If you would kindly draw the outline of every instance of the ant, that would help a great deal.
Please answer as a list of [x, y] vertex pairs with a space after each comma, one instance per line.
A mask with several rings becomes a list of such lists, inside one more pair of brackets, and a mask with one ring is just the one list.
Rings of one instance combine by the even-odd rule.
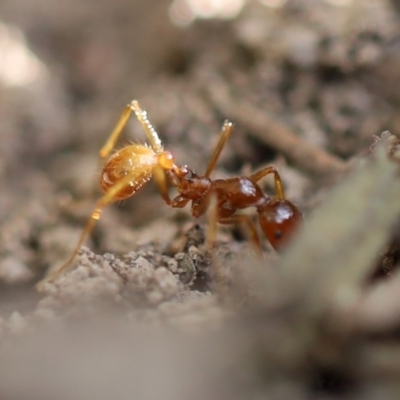
[[[206, 213], [209, 208], [214, 208], [213, 223], [228, 224], [242, 223], [246, 225], [252, 240], [257, 249], [260, 249], [260, 243], [254, 222], [249, 215], [235, 214], [237, 210], [254, 207], [257, 212], [262, 230], [273, 247], [278, 250], [285, 244], [302, 220], [302, 214], [296, 206], [285, 198], [282, 182], [278, 171], [271, 165], [249, 176], [212, 180], [210, 176], [233, 129], [233, 124], [226, 120], [223, 125], [218, 143], [203, 175], [198, 175], [185, 165], [177, 166], [171, 152], [165, 150], [157, 133], [147, 118], [147, 112], [142, 109], [137, 101], [133, 100], [125, 108], [119, 120], [107, 141], [100, 151], [101, 158], [108, 157], [101, 174], [100, 183], [103, 193], [91, 215], [71, 256], [62, 267], [49, 275], [41, 283], [51, 280], [66, 271], [72, 263], [80, 248], [98, 220], [104, 207], [109, 204], [135, 195], [150, 179], [154, 178], [159, 188], [160, 194], [166, 204], [174, 208], [183, 208], [191, 201], [191, 212], [195, 219]], [[147, 137], [149, 144], [131, 144], [117, 151], [109, 157], [115, 146], [132, 113], [135, 114]], [[257, 182], [269, 174], [274, 174], [274, 181], [276, 196], [272, 198], [263, 192]], [[172, 200], [169, 195], [169, 184], [176, 188], [178, 195]]]

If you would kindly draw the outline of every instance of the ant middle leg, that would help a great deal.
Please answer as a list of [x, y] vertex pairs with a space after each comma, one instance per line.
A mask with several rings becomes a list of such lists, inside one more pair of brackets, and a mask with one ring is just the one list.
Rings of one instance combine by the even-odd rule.
[[222, 129], [220, 134], [220, 138], [216, 146], [212, 156], [207, 166], [204, 176], [209, 178], [216, 165], [220, 155], [232, 131], [233, 127], [233, 123], [227, 120], [225, 120], [223, 124]]
[[212, 277], [212, 281], [216, 292], [223, 296], [225, 288], [225, 275], [221, 266], [218, 259], [217, 253], [215, 247], [216, 238], [218, 226], [217, 225], [219, 221], [218, 218], [218, 199], [216, 194], [212, 194], [210, 198], [208, 203], [208, 207], [206, 211], [207, 222], [205, 236], [206, 234], [205, 248], [209, 253], [211, 257], [211, 262], [210, 269]]
[[205, 238], [206, 236], [205, 246], [209, 251], [213, 252], [216, 239], [217, 232], [218, 226], [218, 200], [216, 194], [211, 194], [210, 198], [207, 205], [206, 214], [207, 223], [206, 228], [206, 233]]
[[285, 199], [283, 186], [281, 178], [277, 170], [274, 166], [268, 166], [253, 174], [249, 177], [249, 178], [255, 182], [257, 182], [266, 176], [270, 174], [274, 174], [274, 183], [276, 195], [276, 197], [280, 199]]

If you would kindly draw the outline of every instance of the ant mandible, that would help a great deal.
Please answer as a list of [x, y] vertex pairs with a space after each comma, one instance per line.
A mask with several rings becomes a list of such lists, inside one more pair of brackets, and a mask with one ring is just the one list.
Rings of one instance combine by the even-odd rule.
[[[153, 177], [158, 185], [160, 193], [166, 204], [174, 208], [184, 208], [191, 200], [191, 212], [195, 219], [206, 213], [214, 199], [214, 221], [223, 224], [232, 224], [241, 223], [246, 225], [252, 241], [259, 250], [260, 244], [256, 228], [250, 216], [243, 214], [236, 214], [237, 210], [254, 207], [257, 212], [262, 230], [273, 247], [278, 250], [289, 238], [302, 220], [302, 214], [296, 206], [285, 198], [282, 182], [278, 171], [271, 165], [249, 176], [212, 180], [210, 176], [233, 129], [233, 124], [228, 121], [224, 122], [218, 143], [203, 175], [196, 175], [187, 165], [177, 166], [171, 152], [165, 150], [157, 133], [147, 118], [147, 112], [142, 110], [137, 101], [133, 100], [125, 108], [117, 124], [100, 152], [102, 158], [108, 157], [114, 149], [118, 139], [133, 111], [144, 131], [150, 144], [131, 144], [117, 151], [108, 158], [101, 173], [100, 184], [104, 194], [98, 201], [83, 231], [76, 247], [69, 259], [62, 267], [49, 275], [43, 282], [50, 280], [64, 272], [69, 268], [83, 243], [99, 218], [104, 207], [113, 202], [125, 199], [135, 194]], [[257, 182], [269, 174], [273, 174], [276, 196], [272, 198], [263, 192]], [[169, 184], [175, 187], [179, 194], [172, 200], [169, 195]]]

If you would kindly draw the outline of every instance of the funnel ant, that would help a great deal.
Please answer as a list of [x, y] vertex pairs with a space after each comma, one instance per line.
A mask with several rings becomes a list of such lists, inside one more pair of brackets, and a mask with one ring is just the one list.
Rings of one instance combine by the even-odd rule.
[[[260, 250], [260, 244], [256, 228], [250, 216], [242, 214], [235, 214], [237, 210], [253, 207], [257, 210], [260, 225], [265, 236], [275, 249], [280, 249], [296, 229], [302, 219], [302, 214], [296, 206], [285, 198], [282, 182], [278, 171], [272, 166], [264, 168], [249, 176], [212, 180], [210, 176], [233, 129], [233, 124], [228, 121], [224, 122], [218, 143], [203, 175], [198, 175], [185, 165], [176, 165], [172, 154], [165, 150], [157, 133], [147, 118], [147, 113], [140, 107], [138, 102], [134, 100], [126, 106], [116, 126], [100, 152], [102, 158], [109, 157], [104, 166], [101, 175], [100, 184], [104, 194], [98, 201], [71, 256], [62, 267], [45, 278], [41, 283], [48, 281], [65, 272], [71, 265], [80, 248], [98, 220], [104, 207], [113, 202], [125, 199], [136, 194], [150, 179], [154, 178], [159, 188], [160, 193], [166, 204], [174, 208], [183, 208], [191, 201], [191, 212], [195, 219], [206, 213], [209, 208], [213, 208], [211, 223], [215, 226], [217, 222], [221, 224], [232, 224], [241, 223], [246, 226], [256, 248]], [[149, 144], [130, 144], [109, 156], [133, 111], [147, 136]], [[274, 174], [274, 181], [276, 196], [272, 198], [263, 192], [257, 182], [269, 174]], [[169, 195], [169, 184], [179, 192], [172, 200]], [[215, 227], [211, 226], [211, 236], [215, 233]]]

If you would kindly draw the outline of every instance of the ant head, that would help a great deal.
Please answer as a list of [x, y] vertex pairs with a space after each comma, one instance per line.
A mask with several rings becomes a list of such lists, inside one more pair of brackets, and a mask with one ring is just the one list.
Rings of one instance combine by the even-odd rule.
[[170, 170], [176, 168], [177, 168], [174, 161], [172, 154], [168, 151], [163, 151], [162, 153], [158, 154], [158, 163], [161, 168], [165, 170]]
[[167, 172], [171, 182], [182, 196], [193, 200], [201, 198], [209, 189], [211, 184], [211, 180], [207, 177], [198, 175], [185, 165], [183, 166], [178, 166]]
[[288, 200], [279, 198], [275, 198], [268, 202], [265, 206], [258, 210], [260, 223], [265, 235], [275, 250], [278, 250], [287, 243], [302, 221], [302, 214], [296, 206]]
[[185, 165], [181, 166], [176, 166], [172, 170], [172, 175], [180, 182], [181, 188], [188, 186], [193, 189], [193, 185], [200, 188], [200, 187], [205, 185], [208, 187], [210, 181], [208, 178], [197, 175], [195, 172], [193, 172], [188, 166]]
[[192, 178], [194, 174], [192, 170], [186, 165], [183, 165], [179, 166], [175, 166], [175, 168], [173, 168], [173, 175], [179, 179], [181, 180], [183, 179], [188, 180], [192, 179]]

